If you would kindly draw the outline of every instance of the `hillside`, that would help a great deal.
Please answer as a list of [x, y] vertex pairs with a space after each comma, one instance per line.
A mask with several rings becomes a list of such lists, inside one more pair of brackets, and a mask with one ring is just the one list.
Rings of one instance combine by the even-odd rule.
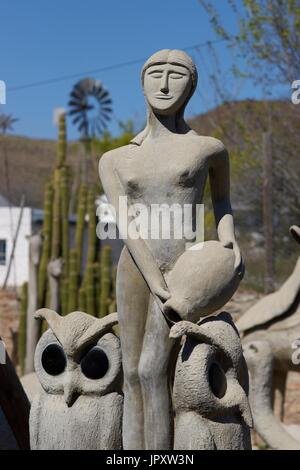
[[[56, 150], [56, 142], [49, 140], [37, 140], [24, 137], [14, 136], [0, 136], [0, 160], [3, 170], [0, 174], [0, 193], [11, 200], [12, 204], [19, 205], [22, 194], [25, 194], [25, 205], [42, 209], [43, 203], [43, 199], [44, 185], [52, 174], [55, 162]], [[71, 145], [68, 157], [71, 167], [75, 168], [76, 159], [75, 146]], [[4, 152], [6, 151], [8, 162], [8, 169], [10, 190], [8, 191], [6, 173], [4, 170]]]

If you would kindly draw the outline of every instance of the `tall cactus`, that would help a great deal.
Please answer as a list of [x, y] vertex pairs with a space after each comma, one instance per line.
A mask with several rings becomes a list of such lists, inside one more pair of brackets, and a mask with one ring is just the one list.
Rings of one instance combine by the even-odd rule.
[[81, 272], [82, 258], [83, 250], [84, 228], [85, 221], [86, 207], [87, 189], [86, 185], [82, 184], [79, 191], [79, 195], [77, 213], [77, 219], [75, 237], [75, 247], [77, 251], [77, 271], [79, 275]]
[[76, 311], [77, 307], [78, 284], [78, 254], [76, 248], [70, 250], [69, 278], [68, 301], [68, 312]]
[[57, 169], [62, 168], [64, 165], [65, 167], [67, 148], [66, 126], [66, 124], [65, 113], [61, 113], [59, 117], [58, 126], [59, 131], [58, 136], [57, 150], [56, 161], [56, 167]]
[[68, 312], [68, 307], [69, 287], [69, 279], [67, 278], [62, 278], [60, 282], [60, 297], [61, 309], [61, 313], [62, 315], [66, 315]]
[[61, 235], [60, 202], [60, 170], [55, 168], [54, 177], [54, 193], [53, 204], [52, 225], [52, 229], [51, 252], [51, 259], [55, 259], [60, 256], [61, 246]]
[[87, 304], [86, 293], [85, 285], [83, 282], [80, 288], [79, 287], [78, 296], [78, 307], [79, 311], [86, 312], [87, 308]]
[[67, 277], [68, 273], [69, 265], [69, 214], [68, 216], [69, 208], [69, 196], [68, 175], [68, 171], [67, 167], [62, 167], [60, 175], [60, 183], [61, 205], [61, 221], [62, 233], [61, 231], [62, 237], [62, 255], [64, 262], [64, 277]]
[[100, 302], [101, 282], [101, 265], [99, 261], [96, 261], [94, 264], [94, 274], [95, 292], [95, 296], [96, 312], [99, 312], [100, 306]]
[[96, 305], [95, 298], [95, 282], [94, 267], [93, 263], [89, 262], [87, 262], [86, 269], [85, 285], [86, 297], [86, 306], [87, 312], [91, 315], [95, 315], [95, 309]]
[[88, 220], [88, 241], [87, 262], [92, 264], [95, 260], [97, 243], [96, 228], [96, 218], [95, 195], [95, 191], [92, 187], [88, 192], [87, 204]]
[[63, 112], [59, 117], [59, 129], [57, 149], [56, 164], [54, 172], [54, 191], [53, 208], [52, 231], [51, 259], [55, 259], [59, 257], [61, 253], [61, 235], [62, 225], [61, 217], [62, 209], [65, 209], [66, 199], [62, 202], [62, 190], [66, 191], [66, 184], [67, 170], [65, 166], [67, 145], [66, 136], [66, 128], [65, 115]]
[[44, 216], [42, 232], [43, 238], [42, 252], [39, 266], [38, 277], [38, 306], [42, 308], [45, 304], [45, 300], [47, 280], [47, 266], [50, 259], [51, 249], [52, 218], [52, 210], [53, 188], [52, 183], [48, 183], [45, 188], [44, 207]]
[[111, 303], [110, 301], [109, 309], [109, 313], [112, 313], [116, 311], [117, 310], [116, 293], [116, 282], [117, 268], [113, 266], [111, 276], [112, 280]]
[[22, 286], [21, 300], [20, 311], [19, 321], [18, 342], [18, 361], [20, 369], [20, 375], [23, 376], [25, 367], [26, 345], [26, 323], [27, 311], [28, 289], [28, 284], [26, 281]]
[[100, 302], [99, 317], [101, 318], [108, 314], [109, 310], [109, 304], [111, 285], [111, 246], [107, 245], [102, 248], [101, 253], [101, 283]]

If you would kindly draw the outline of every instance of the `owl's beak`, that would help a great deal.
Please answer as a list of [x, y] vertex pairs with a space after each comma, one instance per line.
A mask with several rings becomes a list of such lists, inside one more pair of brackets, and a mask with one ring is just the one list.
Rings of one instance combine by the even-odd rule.
[[68, 382], [70, 383], [66, 383], [64, 387], [64, 399], [68, 407], [71, 407], [74, 403], [78, 397], [78, 394], [73, 384], [73, 383]]

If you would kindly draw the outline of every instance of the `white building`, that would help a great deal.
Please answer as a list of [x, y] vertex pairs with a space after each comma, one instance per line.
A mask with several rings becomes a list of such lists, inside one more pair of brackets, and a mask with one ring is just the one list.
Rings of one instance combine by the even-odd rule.
[[[23, 211], [16, 243], [15, 251], [11, 266], [7, 283], [7, 287], [21, 286], [24, 282], [28, 281], [29, 271], [29, 248], [28, 237], [42, 229], [43, 219], [44, 215], [43, 210], [26, 207]], [[19, 207], [11, 206], [7, 200], [0, 193], [0, 288], [2, 287], [7, 275], [11, 254], [20, 216], [21, 209]], [[99, 223], [105, 226], [110, 225], [115, 227], [115, 220], [108, 203], [106, 197], [103, 195], [96, 199], [96, 211]], [[123, 242], [117, 236], [117, 239], [107, 239], [99, 241], [102, 247], [108, 244], [112, 246], [112, 261], [113, 265], [117, 265], [121, 251], [123, 247]], [[70, 216], [69, 221], [69, 225], [70, 247], [74, 244], [76, 221], [76, 216]], [[87, 252], [88, 233], [86, 228], [84, 237], [83, 262], [85, 266], [85, 259]]]
[[[2, 287], [6, 277], [13, 246], [13, 245], [20, 216], [21, 209], [10, 205], [8, 201], [2, 196], [0, 194], [0, 288]], [[9, 275], [7, 283], [7, 287], [15, 286], [19, 286], [28, 280], [28, 273], [29, 265], [28, 261], [29, 257], [29, 246], [27, 237], [31, 235], [32, 227], [31, 221], [32, 219], [31, 208], [24, 208], [23, 211], [19, 230], [16, 243], [14, 257], [12, 261]]]

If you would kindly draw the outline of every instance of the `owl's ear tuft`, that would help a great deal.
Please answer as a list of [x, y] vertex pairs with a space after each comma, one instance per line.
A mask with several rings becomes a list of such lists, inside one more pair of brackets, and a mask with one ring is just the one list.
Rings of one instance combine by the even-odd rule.
[[46, 308], [41, 308], [34, 313], [34, 318], [37, 319], [45, 319], [48, 323], [48, 320], [52, 320], [59, 316], [56, 311]]
[[58, 336], [60, 324], [61, 324], [62, 318], [59, 314], [53, 310], [45, 308], [44, 308], [37, 310], [34, 315], [34, 318], [37, 319], [46, 320], [50, 328], [55, 335], [56, 336]]

